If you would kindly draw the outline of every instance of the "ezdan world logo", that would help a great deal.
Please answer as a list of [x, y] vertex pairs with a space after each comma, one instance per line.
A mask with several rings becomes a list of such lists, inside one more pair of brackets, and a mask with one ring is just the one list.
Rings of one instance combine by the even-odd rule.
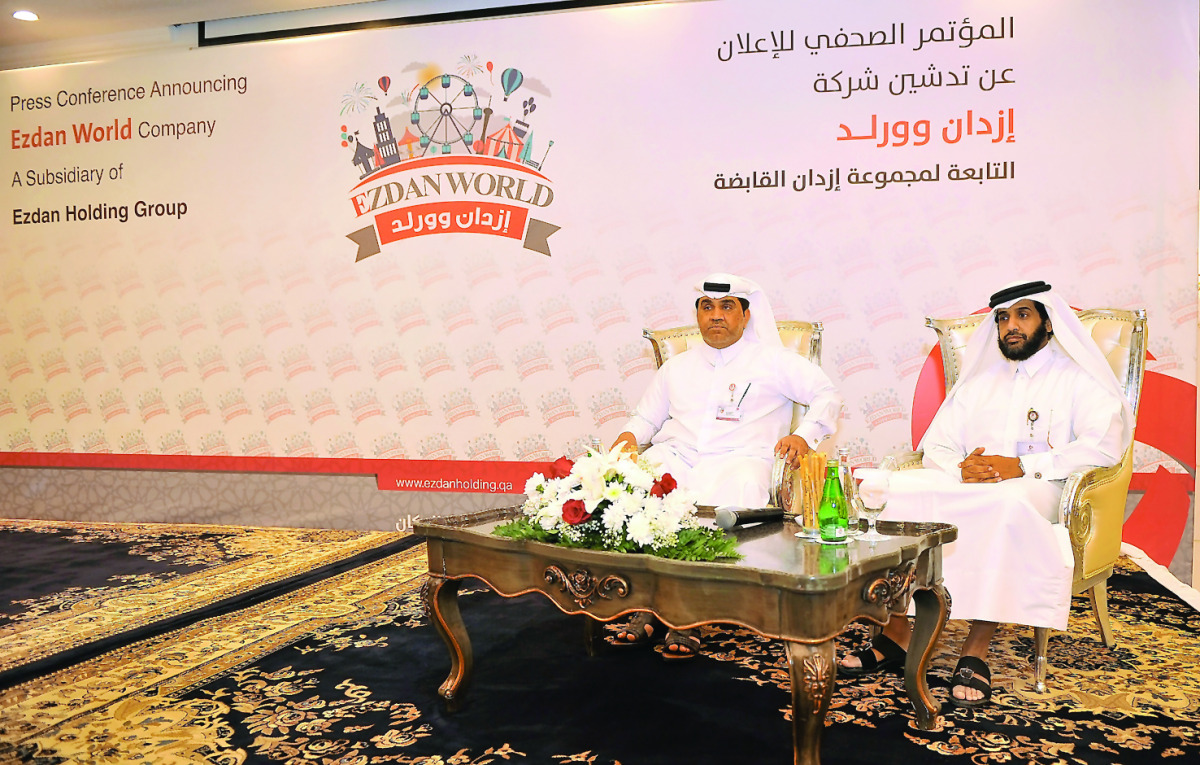
[[356, 168], [359, 182], [351, 188], [349, 200], [362, 227], [347, 236], [358, 245], [356, 262], [414, 238], [447, 234], [476, 234], [518, 240], [525, 249], [550, 256], [548, 237], [560, 228], [541, 219], [554, 200], [553, 186], [543, 171], [553, 142], [535, 134], [535, 114], [549, 90], [516, 68], [500, 68], [473, 55], [461, 57], [455, 73], [447, 73], [437, 65], [412, 63], [394, 80], [388, 74], [378, 78], [375, 87], [359, 82], [341, 98], [341, 144], [347, 151], [347, 164]]

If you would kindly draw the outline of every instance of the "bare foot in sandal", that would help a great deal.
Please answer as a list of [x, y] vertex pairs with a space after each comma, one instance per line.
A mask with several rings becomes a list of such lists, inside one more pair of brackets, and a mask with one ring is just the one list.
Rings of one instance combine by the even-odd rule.
[[698, 655], [701, 643], [698, 628], [683, 630], [670, 630], [664, 640], [663, 659], [670, 660], [691, 659]]
[[655, 639], [660, 622], [654, 615], [648, 612], [638, 612], [632, 618], [629, 623], [618, 631], [616, 638], [616, 645], [624, 647], [643, 645], [648, 643]]
[[911, 635], [911, 628], [906, 617], [893, 615], [885, 626], [883, 631], [873, 639], [870, 648], [843, 656], [838, 663], [837, 670], [840, 675], [852, 677], [862, 676], [903, 667], [906, 661]]

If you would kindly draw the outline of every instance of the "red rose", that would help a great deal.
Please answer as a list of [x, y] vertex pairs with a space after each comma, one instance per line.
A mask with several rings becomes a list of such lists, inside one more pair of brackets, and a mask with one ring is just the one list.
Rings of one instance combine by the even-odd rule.
[[569, 475], [573, 467], [573, 462], [565, 457], [561, 457], [551, 464], [547, 478], [554, 479], [564, 478]]
[[589, 520], [592, 517], [590, 513], [587, 513], [585, 503], [581, 500], [575, 499], [564, 501], [562, 513], [563, 519], [568, 525], [578, 525]]
[[669, 473], [665, 473], [662, 477], [654, 482], [650, 492], [651, 496], [661, 498], [672, 492], [678, 486], [676, 481]]

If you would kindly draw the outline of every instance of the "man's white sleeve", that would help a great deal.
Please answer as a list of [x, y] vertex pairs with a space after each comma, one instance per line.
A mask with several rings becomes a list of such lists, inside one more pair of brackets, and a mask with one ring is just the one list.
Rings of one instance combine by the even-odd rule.
[[807, 406], [807, 410], [793, 434], [801, 437], [815, 450], [825, 438], [835, 433], [843, 402], [842, 397], [830, 379], [821, 368], [807, 359], [787, 350], [781, 357], [784, 361], [781, 377], [785, 382], [786, 395], [794, 401]]
[[1073, 407], [1073, 440], [1060, 447], [1052, 447], [1049, 451], [1019, 457], [1026, 476], [1047, 480], [1059, 480], [1067, 478], [1072, 471], [1091, 466], [1112, 466], [1120, 461], [1128, 444], [1123, 442], [1124, 426], [1124, 409], [1120, 401], [1097, 383], [1077, 391]]
[[923, 467], [937, 469], [950, 475], [961, 482], [961, 469], [959, 465], [967, 453], [962, 444], [962, 424], [961, 419], [963, 415], [960, 398], [956, 397], [948, 404], [944, 403], [935, 415], [921, 441]]
[[670, 405], [664, 369], [659, 368], [623, 429], [634, 435], [638, 444], [643, 445], [649, 443], [669, 417]]

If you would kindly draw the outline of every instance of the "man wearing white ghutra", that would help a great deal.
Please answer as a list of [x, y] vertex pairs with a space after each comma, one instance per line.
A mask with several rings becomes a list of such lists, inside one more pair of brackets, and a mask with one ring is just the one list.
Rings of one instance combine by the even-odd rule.
[[[984, 659], [998, 622], [1064, 630], [1067, 625], [1074, 561], [1065, 527], [1058, 523], [1058, 507], [1064, 481], [1074, 469], [1117, 464], [1132, 441], [1134, 414], [1106, 359], [1070, 306], [1043, 281], [1013, 284], [990, 296], [993, 316], [976, 330], [965, 349], [962, 374], [939, 409], [920, 444], [926, 469], [893, 472], [884, 519], [946, 522], [959, 526], [958, 540], [943, 548], [944, 585], [953, 598], [952, 618], [972, 621], [952, 681], [950, 702], [958, 706], [978, 706], [991, 697], [990, 671]], [[870, 648], [842, 658], [838, 673], [854, 677], [903, 665], [911, 632], [908, 618], [893, 616]]]
[[[794, 464], [835, 430], [843, 399], [820, 367], [783, 346], [769, 302], [761, 287], [753, 281], [727, 273], [715, 273], [695, 287], [697, 323], [704, 343], [664, 361], [615, 444], [635, 453], [639, 444], [651, 444], [642, 457], [660, 465], [704, 504], [755, 508], [767, 505], [773, 461], [777, 455]], [[666, 640], [664, 658], [689, 658], [695, 655], [700, 643], [693, 630], [669, 633]], [[630, 646], [648, 642], [656, 631], [650, 616], [640, 613], [618, 638]], [[809, 407], [794, 432], [789, 432], [794, 401]]]

